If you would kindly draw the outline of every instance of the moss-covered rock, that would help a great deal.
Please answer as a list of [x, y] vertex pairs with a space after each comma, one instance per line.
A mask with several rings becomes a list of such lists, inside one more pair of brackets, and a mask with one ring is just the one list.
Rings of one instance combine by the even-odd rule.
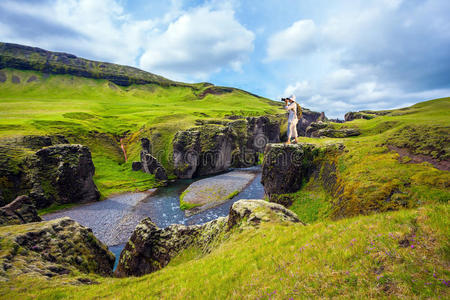
[[263, 222], [294, 223], [300, 223], [298, 217], [292, 212], [280, 205], [261, 200], [239, 200], [231, 206], [229, 216], [220, 218], [201, 225], [194, 225], [190, 226], [180, 225], [172, 225], [164, 229], [159, 228], [148, 218], [144, 219], [136, 228], [132, 236], [122, 252], [115, 275], [119, 277], [134, 276], [141, 276], [158, 270], [164, 267], [176, 256], [183, 250], [193, 247], [198, 247], [205, 253], [209, 252], [212, 243], [216, 244], [229, 235], [232, 229], [239, 227], [243, 229], [249, 227], [254, 227]]
[[263, 152], [266, 144], [270, 142], [280, 142], [280, 126], [281, 120], [268, 116], [260, 117], [249, 117], [245, 119], [240, 119], [218, 124], [208, 124], [208, 122], [204, 125], [177, 132], [174, 138], [173, 143], [174, 173], [180, 178], [187, 178], [218, 173], [228, 169], [230, 166], [237, 167], [248, 167], [254, 165], [258, 162], [259, 154]]
[[36, 208], [34, 204], [28, 196], [23, 195], [18, 197], [12, 202], [0, 208], [0, 226], [20, 224], [28, 223], [33, 222], [38, 222], [42, 219], [38, 216]]
[[320, 121], [316, 122], [312, 122], [306, 129], [305, 132], [305, 136], [310, 137], [311, 137], [313, 133], [321, 129], [327, 128], [329, 125], [328, 123]]
[[0, 228], [0, 242], [2, 253], [0, 260], [0, 278], [8, 280], [21, 275], [52, 277], [78, 272], [99, 274], [105, 276], [111, 275], [115, 258], [105, 245], [95, 238], [91, 230], [82, 226], [69, 218], [63, 218], [45, 222], [40, 222], [21, 225], [5, 226]]
[[278, 199], [272, 195], [291, 193], [298, 191], [301, 187], [303, 182], [307, 180], [314, 170], [315, 166], [314, 161], [319, 152], [319, 148], [312, 144], [306, 144], [305, 143], [292, 145], [274, 144], [268, 144], [266, 147], [262, 169], [262, 182], [266, 194], [272, 202]]
[[355, 128], [343, 128], [339, 129], [329, 128], [324, 128], [319, 130], [311, 132], [311, 137], [315, 137], [319, 138], [320, 137], [341, 138], [345, 138], [354, 136], [358, 136], [361, 134], [359, 130]]
[[[300, 137], [301, 136], [307, 136], [306, 130], [312, 123], [319, 122], [323, 122], [327, 121], [327, 119], [324, 113], [323, 113], [312, 111], [306, 108], [302, 108], [302, 117], [297, 124], [297, 131]], [[287, 122], [287, 116], [285, 121]]]
[[168, 179], [166, 170], [162, 165], [151, 153], [151, 144], [149, 138], [142, 138], [141, 141], [142, 145], [142, 149], [140, 154], [141, 162], [138, 164], [134, 162], [132, 166], [133, 170], [142, 170], [147, 173], [154, 174], [157, 180], [166, 180]]
[[26, 178], [29, 182], [30, 189], [30, 196], [39, 208], [47, 207], [53, 203], [65, 204], [66, 203], [82, 203], [91, 202], [99, 200], [100, 196], [99, 192], [93, 180], [95, 169], [88, 147], [80, 145], [62, 144], [44, 148], [38, 151], [33, 155], [27, 158], [26, 162], [27, 168]]

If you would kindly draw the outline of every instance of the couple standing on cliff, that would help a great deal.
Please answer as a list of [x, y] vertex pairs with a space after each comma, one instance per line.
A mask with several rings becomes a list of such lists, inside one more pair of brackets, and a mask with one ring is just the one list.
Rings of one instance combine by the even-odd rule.
[[295, 101], [296, 98], [295, 95], [292, 95], [288, 98], [284, 98], [281, 100], [285, 102], [285, 108], [288, 112], [289, 113], [288, 122], [288, 138], [286, 143], [287, 145], [291, 143], [291, 138], [294, 137], [295, 141], [295, 143], [298, 143], [297, 122], [298, 124], [299, 119], [301, 119], [302, 113], [301, 107]]

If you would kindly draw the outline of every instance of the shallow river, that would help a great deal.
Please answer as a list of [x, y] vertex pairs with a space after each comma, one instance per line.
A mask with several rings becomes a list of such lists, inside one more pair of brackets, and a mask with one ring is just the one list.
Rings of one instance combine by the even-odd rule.
[[121, 251], [131, 235], [135, 227], [143, 218], [148, 217], [160, 228], [164, 228], [172, 224], [182, 224], [189, 225], [200, 224], [228, 215], [231, 205], [235, 202], [241, 199], [262, 199], [264, 196], [264, 190], [261, 184], [261, 171], [259, 167], [250, 168], [257, 173], [255, 179], [240, 193], [232, 199], [218, 206], [187, 218], [179, 206], [179, 199], [180, 195], [190, 184], [197, 180], [179, 180], [159, 189], [151, 195], [144, 193], [128, 193], [112, 197], [99, 202], [79, 206], [66, 210], [46, 215], [42, 217], [47, 220], [68, 216], [84, 226], [90, 227], [95, 235], [103, 242], [108, 245], [110, 249], [116, 256], [116, 265]]

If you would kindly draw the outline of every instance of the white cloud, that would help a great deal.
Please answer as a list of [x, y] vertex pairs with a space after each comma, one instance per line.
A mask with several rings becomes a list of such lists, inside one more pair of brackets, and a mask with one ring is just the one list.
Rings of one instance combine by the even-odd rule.
[[[305, 104], [320, 110], [325, 110], [331, 117], [343, 116], [348, 110], [379, 109], [390, 109], [429, 99], [448, 96], [450, 89], [448, 79], [450, 75], [450, 22], [444, 10], [450, 9], [450, 2], [433, 0], [413, 2], [397, 0], [384, 0], [377, 2], [368, 2], [336, 12], [333, 16], [316, 25], [306, 44], [312, 45], [308, 51], [298, 51], [296, 55], [302, 59], [296, 59], [289, 53], [280, 51], [275, 56], [270, 41], [267, 52], [280, 59], [286, 59], [286, 72], [290, 77], [285, 89], [285, 96], [293, 92], [299, 97], [306, 96]], [[292, 32], [295, 24], [304, 21], [300, 20], [285, 29], [282, 33]], [[308, 86], [304, 85], [307, 78]]]
[[[0, 4], [0, 18], [4, 13], [12, 22], [1, 22], [0, 40], [30, 45], [56, 51], [64, 51], [88, 58], [141, 67], [150, 72], [169, 76], [173, 79], [182, 79], [191, 80], [195, 78], [207, 79], [210, 74], [227, 67], [239, 72], [249, 53], [253, 51], [254, 34], [241, 25], [235, 18], [232, 5], [227, 2], [210, 3], [187, 11], [183, 10], [181, 1], [173, 0], [168, 11], [158, 19], [136, 20], [125, 12], [120, 0], [53, 0], [42, 2], [13, 1], [7, 0]], [[16, 20], [22, 20], [20, 25]]]
[[240, 70], [242, 64], [253, 49], [254, 34], [241, 25], [234, 17], [234, 12], [230, 9], [214, 10], [209, 7], [200, 7], [183, 15], [169, 25], [166, 31], [150, 40], [145, 47], [147, 51], [141, 56], [140, 65], [145, 69], [153, 70], [164, 75], [168, 75], [177, 79], [193, 75], [198, 78], [205, 78], [210, 74], [228, 66], [235, 70]]
[[314, 51], [317, 47], [317, 29], [313, 20], [299, 20], [291, 25], [291, 26], [275, 34], [269, 38], [267, 52], [267, 59], [272, 60], [296, 58]]

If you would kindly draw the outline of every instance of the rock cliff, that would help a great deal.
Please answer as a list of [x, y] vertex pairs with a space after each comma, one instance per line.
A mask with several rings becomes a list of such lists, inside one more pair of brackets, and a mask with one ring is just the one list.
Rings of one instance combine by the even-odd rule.
[[89, 149], [84, 145], [58, 144], [68, 142], [63, 136], [23, 136], [0, 141], [0, 205], [6, 205], [20, 195], [27, 194], [33, 201], [37, 208], [47, 207], [53, 203], [60, 203], [89, 202], [98, 200], [100, 195], [93, 181], [95, 169]]
[[273, 117], [265, 116], [257, 117], [252, 117], [228, 121], [222, 121], [217, 124], [206, 124], [183, 131], [176, 132], [173, 142], [174, 173], [180, 178], [189, 178], [218, 173], [228, 169], [230, 167], [247, 167], [257, 164], [259, 157], [259, 153], [262, 153], [266, 144], [270, 142], [274, 143], [280, 141], [280, 120]]
[[201, 225], [186, 226], [182, 225], [172, 225], [164, 229], [159, 228], [148, 218], [144, 219], [136, 228], [132, 236], [122, 252], [115, 275], [119, 277], [134, 276], [141, 276], [158, 270], [164, 267], [176, 256], [183, 250], [193, 247], [201, 248], [204, 253], [208, 252], [212, 243], [217, 243], [226, 238], [233, 228], [244, 228], [257, 226], [263, 222], [301, 223], [296, 215], [282, 206], [274, 203], [270, 203], [262, 200], [240, 200], [232, 205], [229, 216], [220, 218]]
[[36, 208], [34, 204], [28, 196], [23, 195], [18, 197], [12, 202], [0, 208], [0, 226], [20, 224], [28, 223], [33, 222], [38, 222], [42, 220], [38, 215]]
[[114, 255], [93, 235], [91, 230], [82, 226], [69, 218], [64, 218], [51, 221], [26, 224], [22, 225], [6, 226], [0, 228], [0, 238], [2, 242], [2, 255], [0, 259], [0, 280], [8, 280], [21, 275], [51, 277], [81, 272], [86, 273], [94, 273], [105, 276], [111, 275], [114, 262]]
[[38, 151], [32, 156], [27, 159], [29, 173], [27, 174], [27, 178], [31, 187], [30, 196], [34, 201], [38, 208], [46, 207], [54, 203], [85, 203], [99, 200], [100, 196], [99, 192], [93, 181], [93, 177], [95, 170], [90, 151], [86, 146], [66, 144], [62, 144], [44, 148]]
[[[269, 144], [266, 146], [262, 168], [262, 182], [266, 194], [272, 202], [281, 202], [277, 196], [283, 194], [296, 192], [300, 189], [303, 183], [313, 172], [315, 165], [315, 158], [319, 155], [319, 150], [314, 144], [301, 144], [292, 145], [274, 144]], [[289, 205], [292, 203], [285, 203], [281, 201], [282, 205]]]

